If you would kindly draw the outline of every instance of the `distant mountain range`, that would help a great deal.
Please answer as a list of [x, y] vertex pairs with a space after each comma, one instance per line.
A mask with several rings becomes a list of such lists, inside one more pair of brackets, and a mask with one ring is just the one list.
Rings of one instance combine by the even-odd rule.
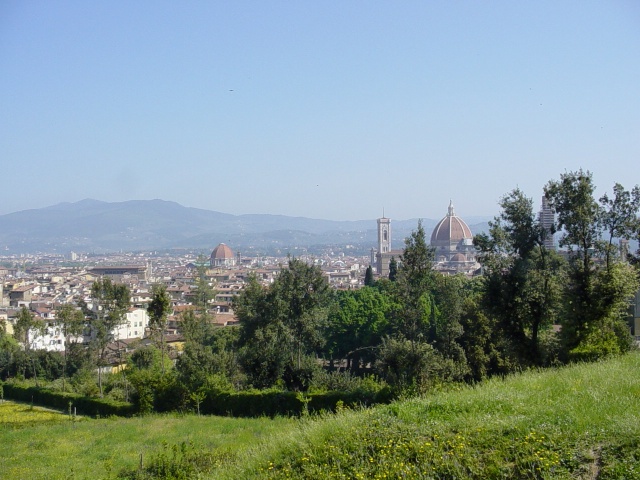
[[[45, 252], [50, 253], [67, 253], [71, 251], [93, 253], [104, 253], [118, 251], [141, 251], [183, 249], [208, 250], [223, 242], [238, 250], [248, 253], [274, 254], [295, 253], [302, 249], [321, 252], [331, 248], [338, 250], [350, 249], [353, 253], [366, 253], [376, 245], [376, 220], [336, 221], [263, 214], [233, 215], [208, 210], [186, 207], [174, 202], [159, 200], [126, 201], [112, 203], [88, 199], [73, 203], [63, 203], [48, 207], [0, 215], [0, 254]], [[396, 221], [392, 220], [392, 231], [394, 246], [401, 246], [405, 237], [417, 227], [418, 219]], [[474, 234], [486, 230], [488, 217], [465, 218]], [[428, 236], [439, 220], [423, 219], [423, 225]]]

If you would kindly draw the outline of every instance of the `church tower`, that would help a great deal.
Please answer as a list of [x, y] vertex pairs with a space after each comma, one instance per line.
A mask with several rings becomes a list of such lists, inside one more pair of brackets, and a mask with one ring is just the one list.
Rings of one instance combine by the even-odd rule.
[[377, 220], [378, 228], [378, 253], [389, 253], [391, 250], [391, 234], [390, 219], [383, 216]]
[[376, 270], [379, 275], [388, 276], [389, 270], [389, 264], [391, 256], [391, 232], [390, 219], [385, 217], [383, 212], [383, 217], [377, 220], [378, 228], [378, 250], [376, 256]]
[[555, 246], [553, 230], [554, 225], [555, 221], [555, 214], [553, 210], [549, 204], [549, 202], [546, 196], [542, 196], [542, 207], [539, 216], [541, 226], [544, 230], [545, 234], [543, 242], [544, 246], [549, 250], [555, 250]]

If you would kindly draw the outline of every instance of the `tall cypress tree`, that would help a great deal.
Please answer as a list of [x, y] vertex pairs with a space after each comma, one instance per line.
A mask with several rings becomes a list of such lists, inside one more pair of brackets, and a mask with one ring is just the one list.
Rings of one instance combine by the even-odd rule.
[[390, 259], [389, 268], [389, 275], [388, 277], [390, 281], [395, 281], [397, 277], [398, 269], [398, 265], [396, 260], [394, 256]]
[[365, 286], [370, 286], [370, 287], [374, 285], [373, 271], [371, 265], [369, 265], [366, 270], [365, 274], [364, 283]]

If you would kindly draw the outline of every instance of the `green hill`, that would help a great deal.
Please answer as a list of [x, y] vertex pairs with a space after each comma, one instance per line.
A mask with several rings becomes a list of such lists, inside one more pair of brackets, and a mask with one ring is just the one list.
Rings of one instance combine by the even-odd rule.
[[[477, 386], [437, 392], [423, 398], [414, 398], [363, 411], [346, 411], [320, 418], [292, 419], [238, 419], [188, 416], [84, 421], [73, 426], [68, 424], [2, 428], [0, 462], [7, 478], [115, 478], [120, 472], [121, 478], [166, 478], [172, 471], [175, 478], [350, 478], [604, 478], [640, 478], [640, 353], [634, 353], [621, 358], [552, 370], [529, 372], [502, 380], [497, 378]], [[139, 471], [140, 452], [143, 456], [144, 471]]]
[[281, 434], [276, 445], [260, 455], [256, 462], [231, 474], [228, 478], [556, 478], [640, 478], [640, 355], [635, 353], [625, 357], [601, 362], [539, 372], [530, 372], [503, 380], [497, 378], [476, 387], [438, 393], [425, 398], [408, 400], [362, 412], [348, 413], [305, 424], [287, 434]]

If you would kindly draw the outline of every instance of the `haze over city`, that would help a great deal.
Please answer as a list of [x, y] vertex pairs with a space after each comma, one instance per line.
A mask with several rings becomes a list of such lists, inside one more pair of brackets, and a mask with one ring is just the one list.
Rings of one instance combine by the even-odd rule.
[[91, 198], [109, 202], [159, 198], [190, 206], [233, 214], [262, 213], [340, 220], [374, 219], [383, 212], [395, 219], [443, 217], [451, 198], [462, 217], [497, 214], [499, 197], [518, 186], [538, 203], [544, 184], [568, 170], [591, 170], [600, 195], [620, 181], [627, 189], [639, 183], [640, 113], [640, 3], [629, 1], [589, 2], [243, 2], [8, 2], [0, 4], [0, 164], [4, 170], [0, 214]]

